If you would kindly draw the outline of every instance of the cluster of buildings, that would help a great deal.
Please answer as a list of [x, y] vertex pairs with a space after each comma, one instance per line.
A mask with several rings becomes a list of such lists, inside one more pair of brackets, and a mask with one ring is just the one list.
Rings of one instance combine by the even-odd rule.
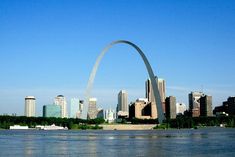
[[[81, 118], [81, 113], [83, 109], [84, 103], [84, 101], [76, 98], [72, 98], [70, 102], [70, 109], [68, 113], [67, 108], [67, 103], [66, 99], [63, 95], [59, 95], [54, 99], [54, 103], [46, 105], [43, 106], [43, 117], [55, 117], [60, 118], [58, 117], [65, 118]], [[36, 98], [33, 96], [27, 96], [25, 99], [25, 116], [30, 117], [35, 117], [36, 115], [35, 110]]]
[[[139, 98], [134, 102], [128, 102], [128, 94], [126, 90], [121, 90], [118, 94], [118, 102], [115, 110], [110, 109], [106, 110], [97, 108], [97, 98], [90, 98], [88, 104], [87, 119], [103, 118], [110, 123], [120, 120], [125, 119], [130, 119], [134, 118], [141, 119], [154, 119], [158, 118], [156, 101], [154, 95], [150, 79], [145, 82], [145, 91], [146, 95], [145, 98]], [[227, 101], [223, 102], [222, 106], [215, 107], [214, 112], [212, 109], [212, 96], [206, 95], [201, 92], [191, 92], [188, 97], [189, 103], [189, 108], [187, 109], [185, 103], [177, 103], [176, 98], [177, 97], [171, 96], [166, 97], [166, 84], [164, 79], [158, 79], [156, 76], [156, 81], [158, 85], [160, 97], [164, 114], [168, 119], [175, 119], [177, 115], [182, 115], [186, 114], [192, 117], [210, 117], [214, 115], [235, 115], [235, 97], [229, 97]], [[67, 110], [67, 103], [66, 98], [62, 95], [58, 95], [54, 100], [53, 104], [43, 106], [43, 117], [50, 117], [73, 118], [82, 118], [82, 113], [84, 110], [84, 101], [76, 98], [71, 98], [69, 112]], [[32, 96], [27, 96], [25, 99], [25, 116], [31, 117], [35, 117], [35, 103], [36, 99]]]
[[[113, 122], [117, 120], [137, 118], [138, 119], [154, 119], [158, 118], [156, 102], [153, 91], [150, 79], [148, 79], [145, 83], [146, 94], [146, 98], [139, 98], [134, 102], [128, 102], [128, 95], [127, 91], [123, 90], [121, 90], [118, 94], [118, 103], [116, 109], [116, 111], [112, 110], [107, 110], [97, 109], [96, 105], [97, 103], [97, 99], [92, 97], [89, 101], [88, 114], [88, 118], [92, 118], [91, 119], [99, 117], [106, 119], [109, 122]], [[172, 118], [176, 118], [177, 113], [178, 114], [183, 114], [186, 110], [186, 105], [183, 103], [178, 103], [176, 102], [176, 98], [172, 96], [166, 97], [166, 87], [165, 80], [163, 79], [158, 79], [156, 76], [156, 81], [158, 85], [161, 100], [163, 111], [167, 117]]]

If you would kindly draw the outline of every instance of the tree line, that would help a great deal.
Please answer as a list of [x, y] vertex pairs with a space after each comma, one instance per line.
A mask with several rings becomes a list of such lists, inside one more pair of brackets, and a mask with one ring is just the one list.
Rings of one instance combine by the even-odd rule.
[[166, 127], [173, 128], [194, 128], [208, 126], [219, 126], [222, 124], [226, 126], [224, 127], [230, 127], [234, 128], [235, 126], [235, 116], [229, 116], [211, 117], [195, 117], [181, 116], [177, 116], [177, 118], [175, 119], [168, 119], [165, 121]]
[[88, 120], [79, 119], [69, 118], [58, 118], [50, 117], [52, 118], [40, 117], [34, 117], [16, 116], [0, 116], [0, 128], [3, 129], [9, 129], [11, 125], [12, 126], [15, 125], [28, 126], [29, 128], [33, 128], [37, 125], [50, 125], [54, 124], [58, 126], [68, 127], [68, 129], [102, 129], [97, 126], [105, 122], [105, 120], [101, 118], [99, 118]]

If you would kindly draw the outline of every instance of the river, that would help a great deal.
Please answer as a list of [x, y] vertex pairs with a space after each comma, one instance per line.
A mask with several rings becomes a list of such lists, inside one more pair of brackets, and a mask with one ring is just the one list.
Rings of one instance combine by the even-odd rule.
[[106, 157], [150, 157], [173, 156], [188, 157], [217, 156], [226, 157], [235, 155], [235, 129], [215, 128], [207, 128], [205, 129], [201, 129], [195, 130], [191, 129], [173, 130], [160, 130], [138, 131], [106, 131], [102, 130], [92, 131], [75, 131], [71, 130], [67, 131], [50, 131], [28, 130], [21, 131], [13, 130], [0, 130], [0, 157], [11, 156], [27, 156], [25, 157], [37, 156], [41, 157], [46, 156], [57, 156]]

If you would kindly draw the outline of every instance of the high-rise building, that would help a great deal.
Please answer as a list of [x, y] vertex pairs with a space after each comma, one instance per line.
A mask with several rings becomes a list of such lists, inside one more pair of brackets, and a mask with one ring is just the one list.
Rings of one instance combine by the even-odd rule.
[[36, 114], [35, 111], [36, 100], [34, 96], [27, 96], [25, 99], [25, 116], [28, 117], [35, 117]]
[[43, 108], [43, 117], [51, 117], [60, 118], [61, 116], [61, 106], [59, 105], [51, 104], [49, 105], [44, 105]]
[[127, 117], [129, 116], [129, 112], [128, 99], [128, 95], [126, 91], [122, 90], [121, 90], [118, 95], [118, 101], [117, 110], [118, 116], [127, 116]]
[[88, 116], [87, 114], [88, 118], [89, 119], [93, 119], [97, 118], [98, 111], [97, 108], [97, 99], [95, 98], [91, 98], [89, 99], [88, 112]]
[[66, 98], [62, 95], [57, 95], [59, 96], [55, 97], [54, 104], [61, 106], [61, 117], [63, 118], [67, 118], [68, 116], [67, 109], [67, 105]]
[[170, 97], [167, 97], [165, 103], [166, 101], [166, 117], [171, 119], [175, 119], [176, 117], [176, 97], [172, 96], [168, 96]]
[[[157, 119], [157, 116], [158, 118], [157, 111], [156, 103], [155, 99], [151, 83], [151, 81], [152, 80], [148, 79], [145, 84], [146, 90], [146, 97], [151, 104], [152, 111], [152, 115], [155, 114]], [[165, 104], [166, 92], [165, 88], [166, 84], [164, 79], [162, 79], [155, 77], [156, 79], [157, 85], [158, 83], [158, 88], [161, 100], [163, 111], [165, 114]]]
[[200, 99], [204, 94], [201, 92], [191, 92], [189, 95], [189, 111], [192, 115], [192, 117], [199, 117], [200, 115]]
[[200, 100], [200, 116], [206, 117], [210, 117], [213, 116], [212, 109], [212, 96], [209, 96], [205, 95], [201, 97]]
[[176, 115], [184, 115], [184, 113], [186, 110], [187, 109], [185, 104], [183, 103], [176, 103]]
[[71, 100], [70, 107], [70, 118], [79, 118], [80, 112], [80, 100], [76, 98], [72, 98]]
[[84, 102], [85, 101], [81, 100], [79, 102], [79, 111], [77, 115], [77, 118], [82, 118], [82, 114], [84, 107]]

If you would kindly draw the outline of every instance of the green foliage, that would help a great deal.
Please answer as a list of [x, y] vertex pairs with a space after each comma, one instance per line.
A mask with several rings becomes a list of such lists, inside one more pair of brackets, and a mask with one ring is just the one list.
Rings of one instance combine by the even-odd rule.
[[154, 129], [167, 129], [168, 128], [168, 124], [164, 123], [159, 125], [158, 125], [153, 128]]
[[14, 116], [0, 116], [0, 128], [3, 129], [9, 129], [10, 126], [16, 125], [27, 126], [31, 128], [35, 127], [37, 125], [50, 125], [54, 124], [58, 126], [68, 127], [70, 129], [99, 129], [101, 128], [97, 125], [104, 123], [105, 121], [104, 119], [100, 118], [89, 120], [78, 119], [68, 118], [56, 118], [52, 117], [48, 118], [42, 117], [26, 117], [22, 116], [18, 117]]
[[226, 124], [227, 127], [235, 127], [235, 118], [234, 116], [224, 117], [196, 117], [194, 118], [186, 116], [178, 116], [176, 119], [170, 120], [168, 122], [171, 128], [196, 128], [198, 126], [202, 127], [205, 126], [219, 126], [221, 124]]

